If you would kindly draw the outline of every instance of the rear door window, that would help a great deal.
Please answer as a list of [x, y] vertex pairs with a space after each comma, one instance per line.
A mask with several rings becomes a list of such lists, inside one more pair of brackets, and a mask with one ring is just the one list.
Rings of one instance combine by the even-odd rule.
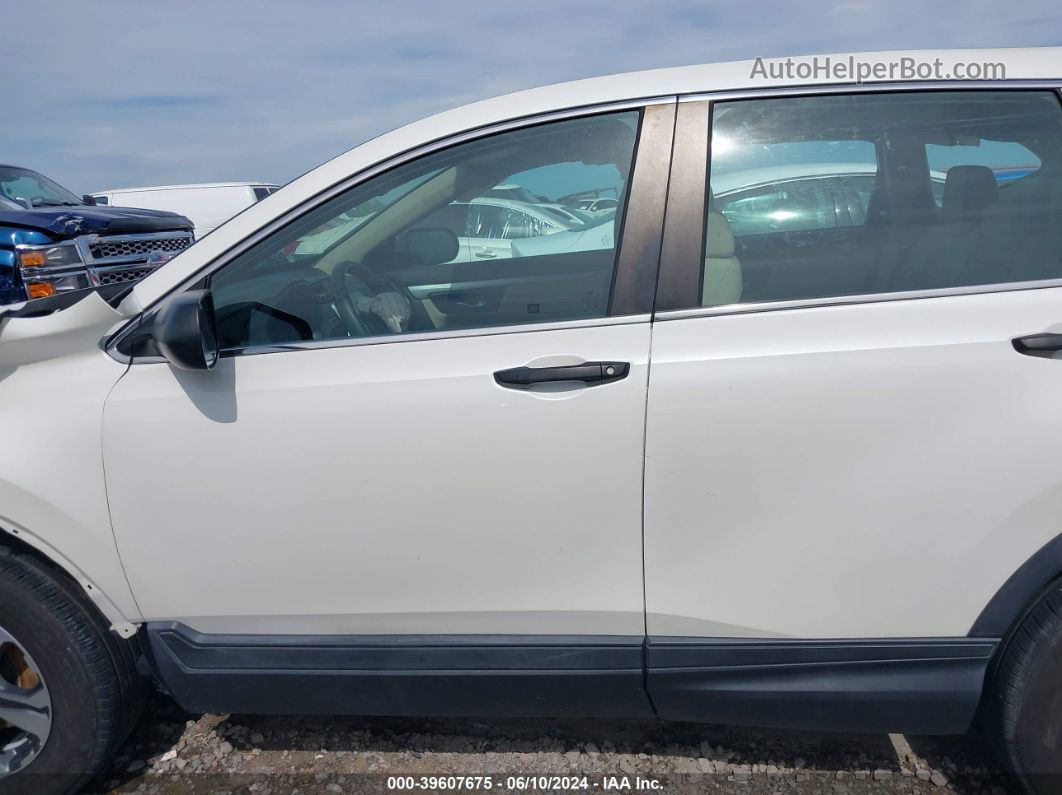
[[745, 187], [731, 194], [715, 198], [716, 207], [728, 220], [735, 234], [748, 235], [787, 231], [799, 231], [861, 225], [865, 223], [867, 206], [874, 182], [873, 174], [837, 174], [793, 179], [758, 187]]
[[970, 137], [961, 138], [947, 144], [926, 144], [926, 156], [934, 188], [934, 198], [938, 208], [943, 205], [944, 184], [950, 167], [977, 165], [989, 168], [1001, 189], [1037, 172], [1042, 164], [1038, 156], [1027, 147], [1019, 142]]
[[1045, 91], [904, 92], [773, 98], [721, 102], [713, 104], [701, 305], [781, 301], [849, 295], [926, 290], [1062, 278], [1062, 107], [1055, 92]]

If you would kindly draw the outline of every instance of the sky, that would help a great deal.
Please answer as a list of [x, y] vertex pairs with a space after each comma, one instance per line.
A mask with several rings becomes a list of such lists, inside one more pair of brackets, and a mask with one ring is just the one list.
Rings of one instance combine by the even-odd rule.
[[0, 95], [5, 98], [0, 124], [0, 161], [38, 169], [78, 194], [119, 187], [230, 180], [287, 181], [371, 137], [434, 112], [490, 96], [561, 81], [641, 69], [762, 57], [895, 49], [1062, 45], [1062, 9], [1057, 0], [881, 0], [697, 2], [690, 0], [283, 0], [57, 0], [30, 2], [10, 0], [0, 16]]

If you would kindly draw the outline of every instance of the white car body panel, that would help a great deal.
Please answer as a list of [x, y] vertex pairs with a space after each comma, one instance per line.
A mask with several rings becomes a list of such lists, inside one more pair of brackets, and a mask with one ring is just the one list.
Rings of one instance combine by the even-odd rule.
[[1062, 427], [1057, 401], [1062, 391], [1062, 366], [1016, 355], [1010, 339], [1024, 334], [1062, 331], [1062, 288], [1054, 288], [666, 320], [655, 323], [647, 430], [645, 501], [647, 623], [649, 635], [782, 636], [820, 638], [885, 637], [962, 637], [1008, 576], [1062, 529], [1062, 490], [1057, 463]]
[[473, 237], [458, 235], [459, 251], [456, 261], [469, 262], [479, 259], [504, 259], [511, 258], [514, 244], [527, 240], [536, 239], [564, 233], [564, 227], [555, 219], [548, 216], [533, 204], [514, 200], [487, 198], [474, 198], [467, 204], [509, 209], [526, 214], [549, 226], [550, 231], [540, 235], [527, 238], [509, 239], [482, 237]]
[[601, 218], [616, 212], [618, 203], [616, 199], [607, 199], [605, 200], [590, 200], [579, 202], [575, 208], [595, 218]]
[[65, 311], [41, 317], [0, 319], [0, 385], [4, 406], [9, 408], [3, 431], [4, 456], [0, 456], [0, 532], [10, 532], [54, 561], [75, 578], [115, 628], [127, 633], [141, 617], [117, 554], [109, 516], [103, 464], [100, 452], [100, 422], [107, 393], [127, 367], [111, 358], [96, 344], [124, 318], [93, 293]]
[[[214, 372], [185, 374], [164, 363], [135, 365], [111, 392], [104, 421], [104, 456], [110, 481], [112, 520], [132, 586], [146, 619], [177, 619], [199, 631], [315, 634], [494, 633], [641, 635], [644, 628], [641, 549], [641, 481], [649, 324], [641, 322], [272, 353], [223, 359]], [[580, 388], [546, 393], [501, 388], [489, 374], [509, 367], [572, 364], [583, 360], [631, 361], [631, 375], [605, 389]], [[145, 467], [145, 439], [150, 439], [151, 465]]]
[[615, 245], [615, 219], [580, 230], [566, 231], [544, 236], [531, 237], [513, 241], [512, 250], [515, 256], [537, 256], [560, 253], [609, 249]]
[[512, 257], [513, 240], [488, 238], [458, 237], [459, 252], [456, 258], [450, 261], [469, 262], [482, 259], [508, 259]]
[[105, 190], [91, 194], [97, 198], [106, 198], [108, 206], [120, 206], [172, 211], [189, 218], [194, 223], [196, 240], [200, 239], [231, 218], [258, 201], [253, 188], [278, 189], [277, 184], [261, 182], [241, 182], [237, 183], [209, 183]]

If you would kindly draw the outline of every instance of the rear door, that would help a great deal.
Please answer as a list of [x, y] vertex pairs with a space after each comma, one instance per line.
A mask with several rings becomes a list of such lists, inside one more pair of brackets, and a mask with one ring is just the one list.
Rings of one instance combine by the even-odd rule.
[[[681, 104], [678, 140], [700, 140], [701, 145], [676, 150], [654, 330], [647, 424], [645, 503], [647, 628], [652, 639], [679, 637], [709, 645], [719, 639], [962, 638], [1009, 575], [1061, 529], [1062, 487], [1057, 452], [1062, 444], [1062, 362], [1056, 356], [1058, 337], [1040, 338], [1047, 350], [1029, 351], [1024, 337], [1062, 332], [1062, 109], [1053, 90], [966, 90], [755, 98]], [[863, 223], [808, 230], [741, 230], [711, 207], [711, 179], [758, 166], [765, 153], [788, 166], [862, 159], [876, 174]], [[942, 194], [932, 186], [946, 172]], [[704, 143], [711, 128], [711, 162]]]

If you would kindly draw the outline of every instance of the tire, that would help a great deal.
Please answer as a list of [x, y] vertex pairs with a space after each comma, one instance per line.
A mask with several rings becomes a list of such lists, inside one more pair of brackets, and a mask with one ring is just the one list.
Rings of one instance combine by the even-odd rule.
[[[0, 628], [9, 640], [0, 663], [7, 663], [6, 679], [10, 680], [13, 649], [23, 662], [30, 659], [36, 670], [28, 674], [33, 685], [43, 681], [50, 703], [51, 722], [43, 745], [11, 724], [3, 731], [12, 743], [28, 736], [37, 750], [16, 772], [0, 777], [0, 793], [55, 795], [75, 792], [99, 774], [135, 724], [144, 703], [146, 684], [135, 668], [135, 642], [124, 641], [111, 631], [77, 584], [67, 576], [36, 556], [0, 546]], [[25, 680], [18, 680], [16, 687], [31, 687]], [[8, 764], [13, 771], [18, 764]]]
[[985, 704], [985, 729], [993, 738], [1001, 755], [1017, 779], [1028, 791], [1036, 793], [1062, 793], [1062, 578], [1056, 580], [1027, 612], [1007, 639], [992, 673]]

